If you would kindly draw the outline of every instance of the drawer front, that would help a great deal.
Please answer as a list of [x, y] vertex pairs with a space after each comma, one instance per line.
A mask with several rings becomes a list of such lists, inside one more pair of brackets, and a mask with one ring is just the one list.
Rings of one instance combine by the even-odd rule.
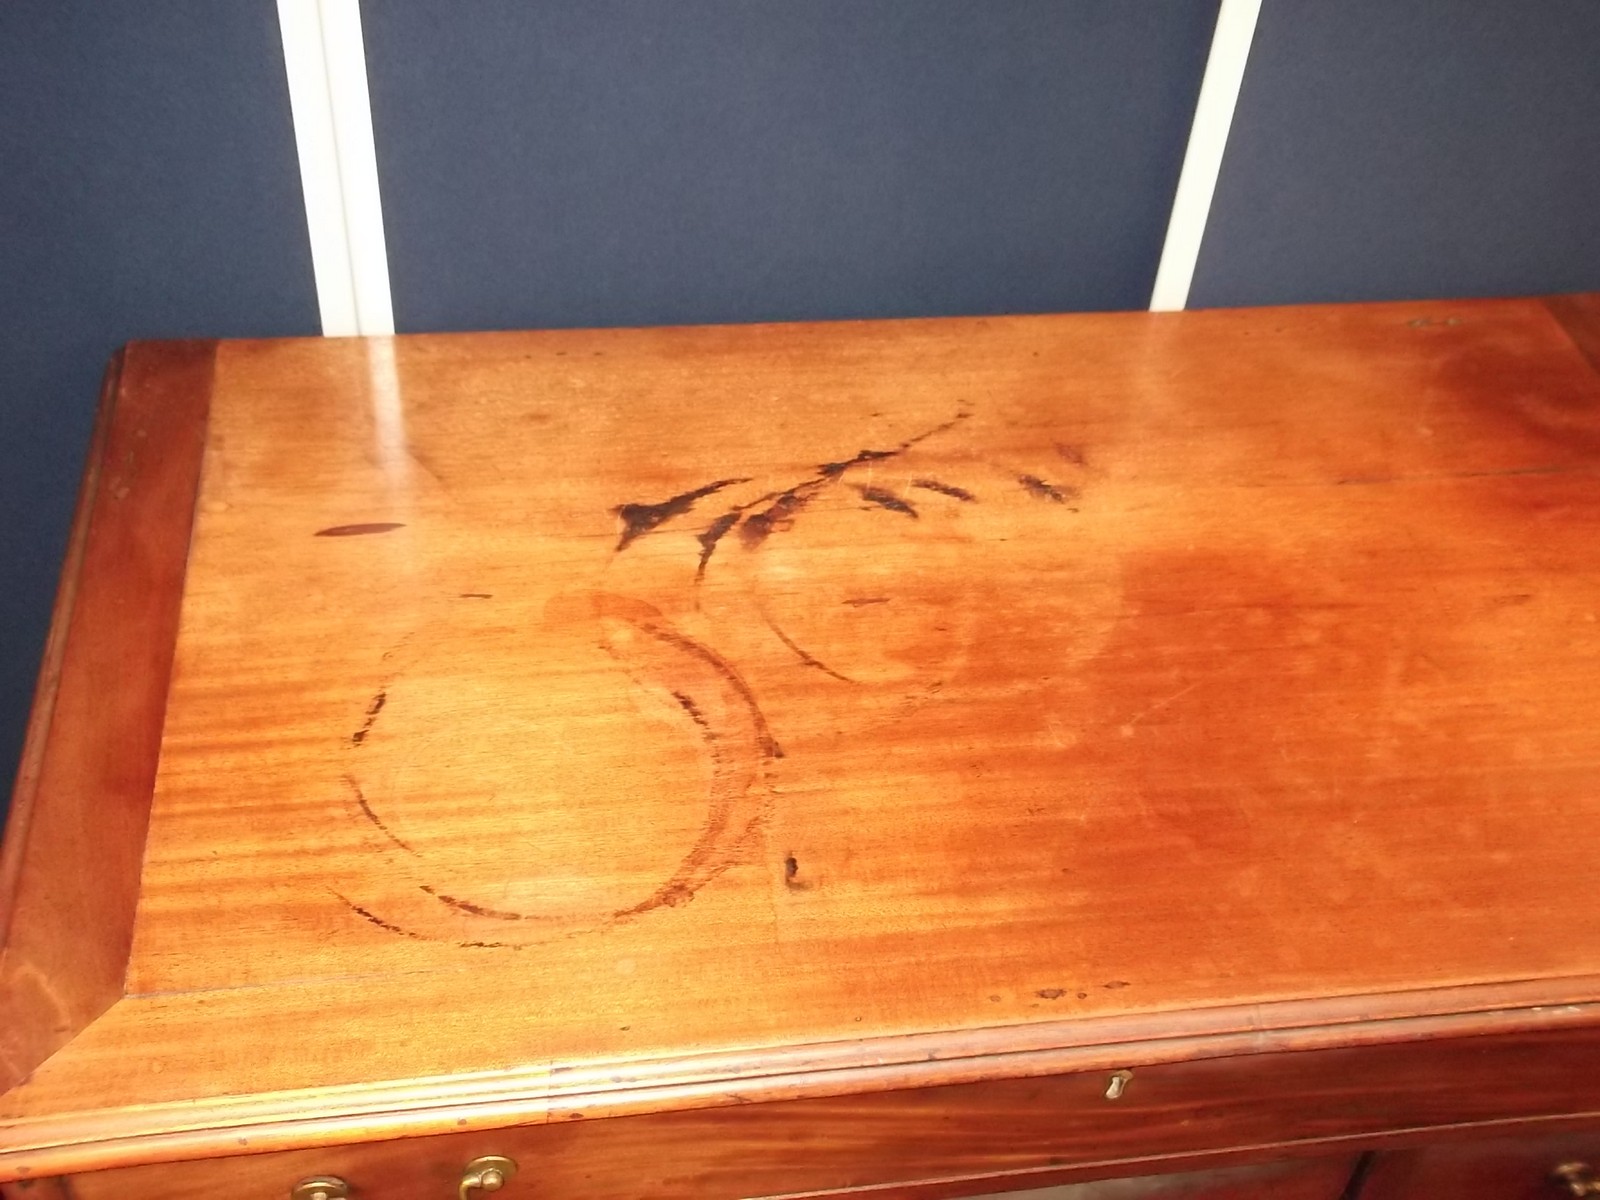
[[613, 1117], [555, 1112], [547, 1123], [392, 1141], [265, 1153], [261, 1141], [239, 1137], [239, 1156], [71, 1174], [74, 1200], [281, 1200], [296, 1179], [329, 1172], [351, 1181], [356, 1200], [421, 1200], [454, 1194], [465, 1163], [484, 1154], [506, 1154], [525, 1164], [510, 1192], [548, 1200], [673, 1200], [724, 1200], [963, 1180], [970, 1186], [915, 1193], [949, 1198], [983, 1192], [985, 1179], [1005, 1177], [1017, 1188], [1096, 1177], [1158, 1173], [1153, 1161], [1230, 1150], [1247, 1162], [1286, 1157], [1285, 1144], [1297, 1143], [1305, 1154], [1321, 1139], [1350, 1139], [1329, 1150], [1354, 1153], [1363, 1138], [1399, 1131], [1586, 1113], [1597, 1107], [1593, 1080], [1600, 1078], [1600, 1038], [1584, 1030], [1211, 1059], [1135, 1068], [1117, 1087], [1111, 1071]]
[[1596, 1189], [1586, 1194], [1600, 1196], [1600, 1123], [1592, 1133], [1528, 1140], [1496, 1140], [1385, 1153], [1378, 1158], [1360, 1195], [1360, 1200], [1552, 1200], [1584, 1194], [1585, 1184]]
[[[1311, 1160], [1108, 1179], [961, 1198], [965, 1200], [1340, 1200], [1354, 1176], [1358, 1160], [1355, 1156]], [[870, 1197], [874, 1200], [918, 1200], [935, 1194], [921, 1189], [893, 1188], [810, 1194], [818, 1200], [828, 1196]]]
[[[1116, 1178], [990, 1194], [969, 1200], [1339, 1200], [1351, 1180], [1358, 1160], [1348, 1156]], [[163, 1183], [159, 1169], [142, 1168], [143, 1179], [118, 1171], [64, 1180], [15, 1182], [2, 1188], [6, 1200], [159, 1200], [256, 1200], [289, 1200], [295, 1185], [307, 1177], [285, 1172], [284, 1155], [193, 1164]], [[369, 1161], [345, 1163], [350, 1200], [456, 1200], [465, 1163], [420, 1161], [403, 1142], [368, 1146]], [[526, 1166], [495, 1194], [506, 1199], [630, 1194], [636, 1198], [701, 1200], [702, 1193], [693, 1191], [659, 1192], [657, 1182], [640, 1177], [629, 1194], [605, 1188], [596, 1192], [553, 1191], [538, 1170], [537, 1160], [525, 1159]], [[914, 1186], [786, 1194], [791, 1197], [851, 1196], [895, 1200], [923, 1195], [950, 1196], [949, 1183], [926, 1190]]]

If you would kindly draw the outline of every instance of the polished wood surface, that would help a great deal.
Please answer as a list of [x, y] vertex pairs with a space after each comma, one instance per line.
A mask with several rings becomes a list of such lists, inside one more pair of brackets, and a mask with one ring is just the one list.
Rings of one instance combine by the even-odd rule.
[[[1353, 1174], [1355, 1159], [1342, 1158], [1261, 1166], [1228, 1168], [1159, 1176], [1147, 1176], [1074, 1184], [1042, 1192], [1024, 1193], [1018, 1200], [1212, 1200], [1340, 1200]], [[979, 1197], [975, 1200], [994, 1200], [994, 1197]]]
[[210, 391], [213, 346], [206, 342], [135, 346], [118, 356], [108, 372], [15, 791], [0, 866], [0, 1092], [10, 1088], [122, 997], [145, 839]]
[[1441, 1200], [1571, 1200], [1573, 1191], [1551, 1173], [1558, 1167], [1568, 1164], [1588, 1166], [1588, 1177], [1600, 1186], [1600, 1121], [1591, 1132], [1528, 1140], [1495, 1140], [1394, 1152], [1379, 1157], [1360, 1195], [1360, 1200], [1414, 1200], [1437, 1197]]
[[[146, 1166], [74, 1176], [69, 1182], [72, 1200], [264, 1200], [283, 1200], [298, 1179], [332, 1175], [348, 1183], [356, 1200], [449, 1200], [465, 1164], [481, 1153], [505, 1154], [520, 1166], [502, 1194], [506, 1199], [577, 1195], [589, 1200], [637, 1200], [641, 1197], [692, 1197], [696, 1200], [741, 1200], [860, 1195], [880, 1200], [979, 1200], [991, 1185], [973, 1177], [877, 1187], [890, 1165], [906, 1169], [889, 1145], [888, 1161], [874, 1161], [871, 1142], [856, 1135], [843, 1138], [864, 1182], [813, 1191], [817, 1170], [787, 1171], [771, 1143], [745, 1140], [736, 1125], [717, 1131], [717, 1141], [679, 1144], [666, 1161], [642, 1145], [611, 1141], [603, 1149], [582, 1146], [582, 1138], [464, 1136], [345, 1148], [339, 1151], [235, 1158], [226, 1162]], [[1144, 1196], [1189, 1200], [1232, 1200], [1258, 1196], [1268, 1200], [1337, 1200], [1354, 1173], [1358, 1157], [1338, 1151], [1323, 1157], [1242, 1165], [1195, 1166], [1193, 1159], [1139, 1160], [1130, 1164], [1100, 1164], [1051, 1173], [1071, 1181], [1039, 1200], [1138, 1200]], [[1000, 1180], [992, 1186], [1022, 1188], [1020, 1200], [1030, 1200], [1041, 1192], [1037, 1182]]]
[[609, 1118], [592, 1109], [566, 1111], [551, 1123], [472, 1129], [410, 1140], [279, 1150], [253, 1128], [237, 1128], [222, 1152], [236, 1157], [112, 1169], [73, 1176], [79, 1200], [162, 1195], [168, 1200], [213, 1191], [243, 1200], [264, 1199], [302, 1177], [331, 1172], [386, 1198], [436, 1193], [460, 1165], [481, 1154], [505, 1154], [530, 1166], [518, 1185], [545, 1196], [614, 1200], [643, 1196], [717, 1198], [899, 1186], [908, 1198], [941, 1200], [1080, 1179], [1176, 1172], [1301, 1155], [1345, 1157], [1357, 1146], [1379, 1145], [1394, 1130], [1428, 1130], [1435, 1139], [1494, 1130], [1513, 1117], [1527, 1129], [1589, 1108], [1588, 1122], [1600, 1126], [1594, 1082], [1600, 1069], [1600, 1038], [1548, 1035], [1477, 1039], [1467, 1046], [1437, 1041], [1136, 1066], [1119, 1100], [1106, 1099], [1113, 1070]]
[[1592, 1026], [1600, 993], [1600, 911], [1582, 884], [1600, 819], [1593, 788], [1600, 732], [1600, 377], [1582, 349], [1588, 302], [1480, 301], [1211, 312], [221, 344], [125, 997], [0, 1100], [0, 1161], [12, 1172], [78, 1159], [96, 1166], [268, 1148], [611, 1112], [637, 1112], [1388, 1040]]

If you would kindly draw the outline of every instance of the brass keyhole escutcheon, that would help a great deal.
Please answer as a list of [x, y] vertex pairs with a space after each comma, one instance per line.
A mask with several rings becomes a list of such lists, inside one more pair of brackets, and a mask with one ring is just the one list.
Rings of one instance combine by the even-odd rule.
[[306, 1179], [296, 1184], [290, 1191], [291, 1200], [346, 1200], [350, 1194], [349, 1185], [341, 1178], [333, 1176], [319, 1176]]
[[490, 1155], [477, 1158], [468, 1163], [458, 1189], [459, 1200], [470, 1200], [475, 1191], [488, 1192], [498, 1191], [516, 1173], [517, 1165], [512, 1159], [498, 1155]]

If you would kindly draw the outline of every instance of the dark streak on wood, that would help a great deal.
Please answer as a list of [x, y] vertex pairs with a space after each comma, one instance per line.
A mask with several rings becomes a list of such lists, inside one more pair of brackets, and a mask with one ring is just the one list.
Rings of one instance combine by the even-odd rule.
[[740, 528], [740, 538], [746, 548], [754, 548], [762, 543], [772, 532], [789, 528], [800, 511], [827, 483], [826, 479], [815, 478], [804, 481], [777, 495], [769, 507], [746, 518]]
[[616, 548], [619, 552], [625, 549], [635, 540], [672, 518], [689, 512], [698, 500], [734, 485], [749, 482], [749, 478], [728, 478], [713, 482], [654, 504], [629, 503], [618, 506], [611, 511], [623, 521], [623, 529]]
[[459, 598], [482, 599], [487, 599], [492, 598], [492, 594], [488, 593], [473, 592], [459, 593]]
[[357, 780], [349, 774], [342, 777], [353, 793], [359, 807], [368, 820], [386, 837], [397, 846], [409, 853], [416, 855], [414, 848], [391, 831], [370, 806]]
[[352, 745], [361, 746], [370, 732], [387, 701], [387, 692], [385, 688], [379, 690], [367, 708], [362, 726], [352, 734], [350, 740]]
[[760, 611], [763, 621], [775, 636], [805, 665], [820, 671], [839, 681], [853, 684], [858, 682], [844, 675], [821, 661], [794, 642], [774, 620], [762, 604]]
[[735, 690], [747, 707], [758, 732], [760, 749], [767, 758], [778, 759], [784, 756], [748, 683], [728, 662], [709, 648], [671, 628], [650, 621], [637, 618], [624, 618], [643, 632], [663, 643], [691, 655], [710, 666]]
[[888, 489], [872, 485], [853, 485], [858, 494], [872, 505], [891, 511], [904, 514], [914, 519], [919, 519], [919, 515], [914, 506]]
[[911, 487], [937, 492], [967, 503], [973, 502], [977, 499], [974, 494], [964, 488], [943, 483], [937, 480], [924, 478], [913, 480]]
[[1086, 453], [1081, 445], [1057, 442], [1055, 448], [1059, 456], [1066, 461], [1076, 466], [1082, 467], [1087, 465]]
[[531, 915], [508, 911], [492, 909], [442, 893], [427, 885], [418, 885], [420, 890], [447, 906], [471, 915], [505, 921], [518, 921], [532, 919]]
[[1080, 494], [1079, 489], [1073, 487], [1053, 485], [1031, 474], [1022, 474], [1017, 476], [1018, 482], [1032, 495], [1036, 498], [1059, 504], [1065, 504], [1078, 498]]
[[871, 597], [849, 598], [841, 602], [846, 605], [854, 607], [860, 607], [888, 603], [891, 598], [882, 596]]
[[371, 523], [358, 523], [332, 526], [317, 531], [313, 536], [320, 537], [344, 537], [386, 533], [405, 527], [404, 523], [392, 522], [373, 522]]
[[612, 913], [613, 920], [624, 920], [662, 906], [675, 907], [692, 900], [696, 892], [732, 866], [756, 820], [731, 842], [724, 836], [740, 801], [748, 792], [753, 781], [740, 761], [748, 744], [755, 754], [747, 770], [759, 773], [762, 762], [784, 757], [749, 686], [737, 671], [716, 653], [673, 628], [660, 614], [627, 597], [596, 596], [598, 614], [621, 620], [658, 643], [711, 669], [749, 715], [754, 738], [732, 737], [718, 727], [717, 716], [681, 687], [668, 690], [696, 725], [712, 763], [708, 811], [694, 846], [684, 855], [673, 875], [642, 902]]
[[385, 920], [350, 900], [339, 892], [329, 889], [330, 894], [336, 897], [352, 911], [371, 924], [387, 932], [414, 940], [426, 940], [421, 935]]
[[865, 463], [890, 459], [900, 453], [902, 449], [884, 450], [862, 449], [849, 459], [819, 464], [817, 472], [824, 479], [836, 479], [852, 468]]
[[695, 576], [697, 584], [703, 578], [708, 565], [722, 537], [738, 522], [740, 515], [739, 510], [732, 510], [720, 516], [696, 537], [701, 548]]

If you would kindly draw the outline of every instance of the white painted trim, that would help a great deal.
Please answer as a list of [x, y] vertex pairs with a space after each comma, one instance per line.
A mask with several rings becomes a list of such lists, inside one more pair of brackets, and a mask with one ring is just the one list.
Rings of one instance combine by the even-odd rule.
[[1262, 0], [1222, 0], [1219, 11], [1150, 303], [1150, 311], [1177, 311], [1186, 306], [1258, 18]]
[[280, 26], [322, 328], [325, 336], [390, 335], [394, 329], [386, 250], [358, 0], [277, 0]]

